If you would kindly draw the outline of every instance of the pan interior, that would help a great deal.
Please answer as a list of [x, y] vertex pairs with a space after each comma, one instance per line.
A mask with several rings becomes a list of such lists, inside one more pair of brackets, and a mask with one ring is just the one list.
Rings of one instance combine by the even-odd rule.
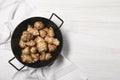
[[[63, 43], [62, 36], [61, 32], [56, 24], [48, 19], [41, 17], [34, 17], [30, 18], [26, 20], [25, 20], [18, 25], [14, 31], [12, 36], [11, 43], [11, 47], [14, 55], [18, 60], [19, 61], [23, 64], [30, 67], [37, 68], [46, 66], [54, 62], [54, 61], [60, 53], [62, 48]], [[26, 63], [22, 62], [21, 57], [21, 55], [22, 51], [21, 53], [22, 50], [19, 45], [19, 43], [23, 30], [24, 32], [27, 28], [28, 24], [33, 25], [35, 21], [40, 21], [44, 23], [45, 25], [45, 27], [52, 27], [53, 28], [55, 32], [55, 36], [60, 42], [60, 44], [57, 48], [52, 54], [52, 58], [50, 60], [46, 61], [40, 61], [33, 63]]]

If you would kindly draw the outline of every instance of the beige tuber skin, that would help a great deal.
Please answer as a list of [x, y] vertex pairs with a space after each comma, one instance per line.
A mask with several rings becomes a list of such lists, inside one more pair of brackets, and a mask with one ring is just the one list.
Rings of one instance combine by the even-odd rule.
[[40, 21], [38, 21], [34, 23], [34, 28], [39, 29], [37, 30], [42, 29], [44, 28], [44, 24]]
[[30, 25], [28, 25], [27, 31], [34, 36], [38, 36], [39, 35], [39, 31], [35, 28], [34, 28]]
[[57, 38], [49, 37], [51, 36], [46, 36], [45, 39], [46, 42], [50, 44], [53, 44], [57, 46], [61, 43], [60, 42]]
[[26, 54], [26, 55], [30, 54], [30, 50], [29, 47], [27, 47], [22, 50], [22, 54]]
[[31, 34], [33, 34], [34, 31], [33, 26], [29, 25], [28, 26], [27, 31]]
[[47, 32], [43, 30], [40, 30], [39, 32], [41, 37], [45, 38], [44, 37], [47, 35]]
[[39, 58], [40, 58], [40, 61], [44, 61], [45, 59], [45, 55], [46, 57], [45, 52], [42, 52]]
[[47, 43], [43, 41], [38, 43], [37, 44], [37, 48], [38, 52], [48, 51], [47, 50]]
[[33, 61], [32, 57], [30, 55], [26, 55], [24, 53], [21, 57], [21, 58], [23, 62], [32, 63]]
[[47, 27], [42, 30], [46, 31], [47, 34], [49, 30], [49, 27], [48, 29]]
[[54, 38], [53, 40], [53, 44], [57, 46], [61, 43], [60, 42], [58, 39]]
[[32, 39], [32, 35], [30, 33], [26, 31], [24, 31], [21, 37], [21, 40], [27, 42], [25, 41], [30, 41], [28, 40]]
[[36, 41], [31, 40], [28, 42], [26, 42], [26, 45], [32, 47], [33, 45], [34, 47], [36, 43], [34, 42]]
[[31, 47], [30, 50], [31, 54], [33, 54], [37, 52], [37, 48], [35, 47]]
[[45, 39], [46, 42], [50, 44], [54, 43], [53, 42], [53, 39], [55, 38], [48, 36], [46, 36]]
[[52, 58], [52, 55], [49, 53], [42, 52], [40, 56], [40, 60], [42, 61], [46, 60], [46, 61]]
[[45, 60], [48, 60], [52, 58], [52, 55], [50, 53], [46, 53], [45, 58]]
[[57, 46], [56, 45], [48, 44], [49, 53], [50, 52], [52, 52], [56, 50]]
[[53, 28], [48, 26], [49, 27], [45, 27], [45, 25], [40, 21], [38, 21], [34, 23], [34, 26], [28, 25], [28, 27], [26, 31], [23, 31], [21, 38], [19, 42], [19, 45], [22, 49], [21, 58], [23, 62], [30, 63], [35, 63], [37, 61], [47, 61], [51, 59], [52, 57], [51, 53], [52, 55], [52, 51], [53, 52], [58, 48], [56, 47], [60, 45], [60, 41], [56, 38], [55, 37], [55, 33]]
[[24, 41], [20, 40], [19, 45], [21, 48], [25, 48], [26, 47], [26, 43]]
[[38, 61], [39, 59], [39, 54], [37, 53], [33, 54], [32, 52], [31, 57], [33, 58], [34, 62]]
[[34, 41], [37, 43], [44, 41], [44, 39], [42, 37], [38, 36], [37, 36]]
[[56, 36], [55, 35], [54, 31], [52, 27], [51, 26], [48, 30], [48, 35], [52, 37]]
[[33, 30], [33, 34], [32, 32], [33, 36], [38, 36], [39, 35], [39, 31], [38, 30], [34, 28]]

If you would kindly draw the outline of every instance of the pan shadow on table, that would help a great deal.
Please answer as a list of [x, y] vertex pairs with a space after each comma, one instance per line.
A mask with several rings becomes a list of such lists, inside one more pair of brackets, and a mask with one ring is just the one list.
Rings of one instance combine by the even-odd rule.
[[68, 36], [66, 32], [64, 31], [62, 32], [63, 38], [63, 46], [62, 53], [63, 51], [63, 56], [68, 57], [69, 55], [69, 53], [70, 49], [69, 51], [70, 48]]

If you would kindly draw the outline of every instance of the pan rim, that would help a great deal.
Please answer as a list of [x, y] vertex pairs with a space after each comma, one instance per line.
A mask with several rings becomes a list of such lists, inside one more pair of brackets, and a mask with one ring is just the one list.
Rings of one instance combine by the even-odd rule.
[[[29, 66], [27, 67], [38, 68], [43, 67], [48, 65], [54, 62], [60, 54], [62, 50], [63, 46], [63, 39], [62, 34], [61, 31], [56, 24], [52, 21], [51, 20], [44, 17], [40, 17], [37, 16], [33, 17], [32, 17], [25, 19], [18, 24], [14, 30], [12, 35], [11, 42], [11, 48], [14, 55], [18, 61], [24, 65]], [[12, 44], [14, 43], [12, 42], [16, 29], [18, 29], [19, 25], [23, 23], [25, 21], [30, 19], [34, 19], [35, 18], [40, 18], [45, 19], [55, 24], [55, 26], [57, 26], [56, 28], [58, 29], [60, 34], [61, 34], [60, 37], [61, 35], [61, 42], [60, 40], [61, 44], [61, 49], [59, 51], [59, 55], [57, 55], [55, 60], [50, 62], [49, 64], [41, 66], [35, 66], [37, 67], [30, 66], [20, 61], [16, 56], [14, 52]], [[31, 62], [31, 64], [32, 64], [32, 63]], [[34, 66], [34, 63], [33, 64]]]

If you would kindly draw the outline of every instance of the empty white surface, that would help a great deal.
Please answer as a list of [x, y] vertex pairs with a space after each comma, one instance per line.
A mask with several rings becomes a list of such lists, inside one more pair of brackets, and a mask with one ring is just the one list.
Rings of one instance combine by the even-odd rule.
[[[120, 35], [120, 1], [118, 0], [30, 0], [30, 3], [37, 6], [36, 8], [40, 10], [41, 12], [41, 16], [44, 16], [48, 18], [51, 14], [53, 12], [55, 13], [62, 18], [65, 22], [61, 29], [63, 34], [64, 40], [64, 44], [63, 51], [67, 54], [63, 54], [70, 59], [73, 62], [80, 67], [81, 71], [83, 71], [85, 75], [89, 76], [88, 77], [88, 80], [120, 80], [120, 75], [119, 77], [120, 71]], [[1, 52], [0, 54], [4, 54], [8, 57], [1, 56], [0, 61], [3, 60], [0, 65], [0, 70], [4, 75], [1, 74], [0, 79], [3, 80], [5, 76], [5, 74], [11, 76], [11, 70], [15, 71], [8, 63], [7, 65], [7, 60], [12, 57], [12, 53], [8, 52], [0, 51]], [[10, 73], [6, 74], [8, 70]], [[2, 69], [5, 67], [6, 70]], [[10, 71], [8, 68], [11, 68]]]

